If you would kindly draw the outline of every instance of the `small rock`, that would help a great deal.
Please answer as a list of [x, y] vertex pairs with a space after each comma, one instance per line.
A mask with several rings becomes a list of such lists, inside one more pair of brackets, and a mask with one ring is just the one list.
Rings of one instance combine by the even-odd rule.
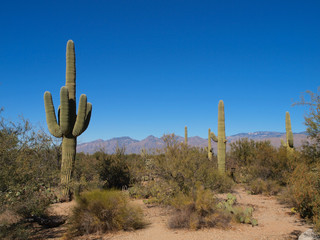
[[318, 240], [320, 239], [318, 235], [315, 233], [314, 233], [312, 229], [308, 229], [307, 231], [303, 233], [299, 236], [298, 240]]

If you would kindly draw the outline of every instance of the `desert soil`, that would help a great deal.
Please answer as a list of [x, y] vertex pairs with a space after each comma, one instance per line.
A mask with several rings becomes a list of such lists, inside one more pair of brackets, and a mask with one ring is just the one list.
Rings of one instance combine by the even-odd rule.
[[[261, 195], [250, 195], [242, 188], [238, 188], [235, 193], [238, 203], [245, 205], [250, 205], [254, 207], [253, 217], [258, 220], [259, 225], [254, 227], [247, 224], [232, 224], [232, 227], [228, 229], [203, 229], [194, 231], [192, 230], [172, 230], [167, 227], [167, 223], [169, 216], [168, 210], [156, 206], [148, 207], [140, 200], [133, 201], [144, 209], [146, 220], [150, 223], [145, 229], [129, 232], [122, 231], [117, 233], [111, 233], [100, 236], [96, 235], [85, 236], [77, 239], [86, 240], [84, 239], [97, 240], [212, 240], [225, 240], [280, 240], [297, 239], [300, 234], [310, 228], [307, 224], [296, 215], [292, 214], [290, 208], [283, 205], [278, 202], [275, 197], [269, 197]], [[66, 229], [64, 225], [57, 228], [42, 230], [38, 232], [36, 239], [46, 239], [57, 240], [61, 238]], [[68, 215], [74, 203], [70, 203], [54, 204], [51, 208], [51, 213], [59, 215]]]

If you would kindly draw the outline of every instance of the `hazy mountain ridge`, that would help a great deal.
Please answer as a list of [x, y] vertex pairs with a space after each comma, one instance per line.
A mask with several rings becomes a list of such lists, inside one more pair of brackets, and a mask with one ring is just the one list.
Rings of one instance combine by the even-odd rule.
[[[117, 146], [121, 147], [125, 147], [126, 153], [139, 153], [143, 149], [151, 150], [154, 149], [160, 149], [164, 147], [164, 143], [162, 139], [151, 135], [141, 141], [133, 139], [129, 137], [119, 137], [106, 140], [99, 139], [94, 141], [89, 142], [80, 144], [77, 147], [77, 152], [93, 153], [97, 151], [103, 151], [109, 153], [114, 153]], [[248, 138], [257, 141], [269, 140], [273, 146], [280, 146], [281, 139], [285, 139], [286, 137], [284, 132], [258, 131], [260, 132], [246, 133], [241, 133], [227, 137], [228, 143], [234, 142], [241, 138]], [[207, 139], [196, 136], [188, 138], [188, 145], [193, 146], [202, 147], [206, 147], [208, 143]], [[307, 139], [306, 131], [299, 133], [294, 133], [294, 143], [295, 147], [300, 147], [303, 141]], [[215, 153], [217, 150], [217, 144], [214, 142], [211, 143]], [[180, 142], [184, 142], [184, 137], [177, 136], [177, 140]]]

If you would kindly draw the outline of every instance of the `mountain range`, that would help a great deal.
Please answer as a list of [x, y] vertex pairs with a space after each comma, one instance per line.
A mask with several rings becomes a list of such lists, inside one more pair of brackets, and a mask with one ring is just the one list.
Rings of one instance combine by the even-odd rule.
[[[126, 154], [135, 153], [139, 154], [141, 150], [144, 149], [151, 151], [153, 149], [159, 149], [164, 147], [164, 143], [162, 139], [151, 135], [146, 138], [142, 140], [136, 140], [129, 137], [123, 137], [113, 138], [108, 140], [104, 140], [100, 139], [86, 143], [78, 144], [77, 148], [77, 152], [82, 152], [91, 154], [98, 151], [102, 151], [110, 154], [115, 152], [117, 146], [121, 148], [124, 147]], [[259, 132], [245, 133], [241, 133], [227, 137], [228, 143], [232, 143], [241, 138], [245, 138], [252, 139], [255, 141], [262, 141], [269, 140], [273, 146], [279, 147], [281, 143], [281, 139], [285, 139], [286, 137], [285, 133], [280, 132], [260, 131]], [[206, 147], [208, 143], [207, 139], [196, 136], [188, 138], [188, 145], [192, 146], [201, 147]], [[297, 148], [301, 146], [303, 141], [307, 139], [306, 131], [300, 133], [294, 133], [294, 146]], [[215, 152], [217, 152], [217, 143], [212, 142], [212, 146]], [[176, 136], [179, 142], [184, 142], [184, 137]]]

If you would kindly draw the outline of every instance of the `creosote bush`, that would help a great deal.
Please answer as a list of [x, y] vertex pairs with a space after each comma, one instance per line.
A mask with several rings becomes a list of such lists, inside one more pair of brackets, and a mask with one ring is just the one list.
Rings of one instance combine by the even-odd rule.
[[231, 214], [226, 214], [218, 209], [217, 206], [218, 201], [211, 190], [206, 189], [202, 186], [198, 185], [196, 190], [192, 193], [186, 194], [179, 192], [175, 197], [171, 199], [170, 205], [175, 208], [173, 216], [169, 220], [168, 224], [170, 228], [186, 228], [195, 229], [215, 227], [225, 228], [229, 227], [229, 225], [231, 218]]
[[171, 201], [171, 206], [175, 209], [173, 214], [168, 223], [170, 228], [186, 228], [195, 229], [215, 227], [222, 228], [228, 228], [231, 221], [248, 224], [255, 226], [258, 224], [257, 220], [252, 217], [253, 209], [252, 207], [243, 207], [238, 205], [235, 196], [231, 194], [227, 194], [227, 199], [223, 200], [217, 198], [211, 190], [206, 189], [202, 186], [198, 185], [196, 191], [188, 195], [181, 193], [177, 194]]
[[76, 198], [77, 204], [74, 209], [70, 221], [68, 236], [70, 238], [79, 235], [94, 233], [102, 233], [119, 230], [131, 230], [143, 228], [146, 224], [143, 218], [142, 208], [129, 204], [129, 200], [127, 195], [120, 191], [114, 190], [94, 190], [89, 192], [85, 192]]
[[288, 178], [294, 169], [297, 156], [297, 152], [293, 152], [288, 158], [287, 153], [287, 149], [284, 147], [276, 148], [271, 145], [270, 141], [261, 141], [259, 142], [245, 138], [230, 144], [231, 148], [229, 154], [231, 161], [230, 165], [234, 166], [235, 171], [233, 176], [237, 182], [247, 184], [247, 189], [251, 191], [251, 193], [256, 194], [276, 195], [281, 190], [281, 186], [286, 186]]
[[50, 137], [40, 129], [34, 128], [28, 121], [23, 119], [14, 123], [0, 117], [0, 214], [8, 209], [18, 215], [20, 220], [13, 223], [7, 223], [0, 221], [0, 239], [26, 239], [33, 233], [31, 223], [24, 220], [27, 219], [37, 221], [46, 217], [46, 211], [49, 204], [59, 201], [56, 195], [58, 191], [60, 158], [60, 147], [55, 144]]

